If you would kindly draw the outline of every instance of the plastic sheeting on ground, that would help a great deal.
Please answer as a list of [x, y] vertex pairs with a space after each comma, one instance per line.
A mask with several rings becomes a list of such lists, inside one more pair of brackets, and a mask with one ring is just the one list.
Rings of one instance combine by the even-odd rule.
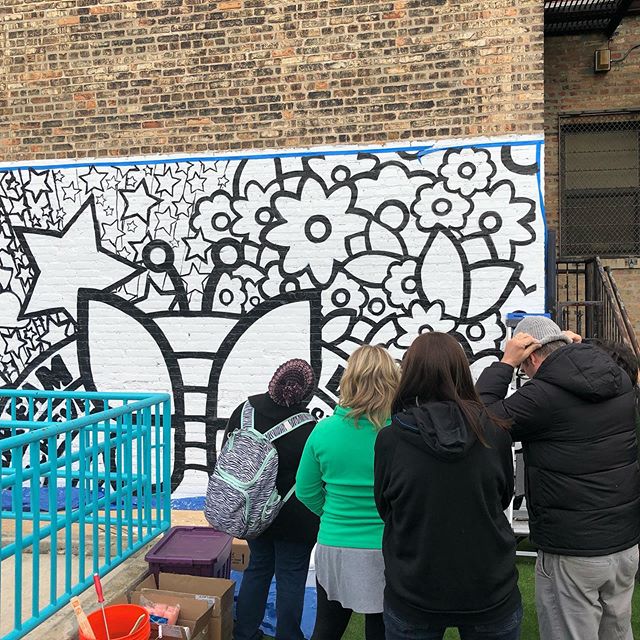
[[[315, 586], [309, 586], [309, 583], [315, 584], [315, 578], [312, 579], [310, 574], [305, 592], [303, 615], [301, 627], [304, 635], [308, 640], [311, 636], [315, 622], [316, 612], [316, 593]], [[263, 623], [261, 629], [265, 635], [275, 637], [276, 613], [276, 604], [275, 599], [276, 595], [275, 580], [272, 580], [269, 592]], [[236, 599], [242, 581], [243, 573], [241, 572], [231, 571], [231, 579], [236, 581], [235, 594]], [[235, 618], [235, 601], [234, 603], [234, 620]]]

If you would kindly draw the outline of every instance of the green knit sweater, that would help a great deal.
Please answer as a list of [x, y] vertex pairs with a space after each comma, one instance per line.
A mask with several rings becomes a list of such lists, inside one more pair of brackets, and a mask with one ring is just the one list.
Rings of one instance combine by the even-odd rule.
[[298, 499], [321, 518], [318, 542], [322, 545], [355, 548], [381, 549], [383, 523], [378, 514], [373, 497], [374, 473], [374, 445], [377, 433], [373, 424], [364, 418], [360, 419], [356, 427], [352, 418], [347, 417], [348, 409], [338, 406], [333, 415], [320, 421], [314, 429], [306, 443], [297, 473], [296, 492]]

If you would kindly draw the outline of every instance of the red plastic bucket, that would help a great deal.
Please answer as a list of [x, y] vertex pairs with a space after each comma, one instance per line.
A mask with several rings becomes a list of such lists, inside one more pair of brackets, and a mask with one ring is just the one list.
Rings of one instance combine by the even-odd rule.
[[[151, 633], [149, 614], [145, 609], [137, 605], [113, 605], [105, 607], [105, 611], [109, 632], [110, 640], [149, 640]], [[102, 611], [100, 608], [87, 616], [91, 625], [97, 640], [107, 640]], [[144, 613], [145, 619], [133, 634], [128, 634], [139, 618]], [[86, 636], [79, 631], [79, 640], [87, 640]]]

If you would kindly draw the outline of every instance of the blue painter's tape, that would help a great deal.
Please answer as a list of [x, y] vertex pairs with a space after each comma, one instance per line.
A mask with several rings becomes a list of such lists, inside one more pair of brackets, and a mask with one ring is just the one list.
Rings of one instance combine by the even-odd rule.
[[484, 143], [479, 141], [474, 143], [437, 147], [433, 144], [393, 147], [342, 149], [284, 152], [262, 153], [239, 155], [222, 155], [200, 156], [166, 159], [149, 159], [141, 158], [136, 160], [126, 161], [99, 160], [93, 161], [68, 162], [53, 164], [28, 164], [6, 167], [0, 167], [0, 172], [27, 170], [38, 170], [78, 168], [95, 166], [100, 167], [118, 167], [142, 165], [155, 165], [174, 164], [186, 162], [237, 161], [256, 159], [277, 159], [325, 156], [343, 156], [357, 155], [363, 153], [377, 154], [398, 153], [417, 153], [418, 158], [431, 153], [442, 152], [452, 149], [458, 149], [474, 147], [481, 148], [490, 148], [506, 146], [523, 146], [540, 145], [544, 142], [535, 138], [528, 140], [508, 140]]

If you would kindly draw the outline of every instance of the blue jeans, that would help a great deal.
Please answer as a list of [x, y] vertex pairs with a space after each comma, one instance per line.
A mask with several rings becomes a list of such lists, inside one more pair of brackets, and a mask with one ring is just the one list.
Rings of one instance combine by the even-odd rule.
[[311, 552], [313, 548], [312, 544], [275, 540], [268, 537], [260, 537], [248, 542], [250, 550], [250, 562], [244, 573], [236, 605], [236, 618], [233, 636], [234, 640], [258, 640], [263, 636], [259, 628], [263, 620], [270, 586], [274, 573], [276, 581], [276, 640], [303, 640], [304, 637], [300, 627], [303, 609], [305, 588]]
[[[467, 625], [457, 626], [461, 640], [520, 640], [520, 630], [523, 614], [522, 608], [520, 605], [517, 610], [502, 620], [491, 624]], [[384, 619], [386, 632], [386, 640], [442, 640], [446, 628], [424, 624], [419, 626], [405, 621], [389, 608], [385, 601]]]

